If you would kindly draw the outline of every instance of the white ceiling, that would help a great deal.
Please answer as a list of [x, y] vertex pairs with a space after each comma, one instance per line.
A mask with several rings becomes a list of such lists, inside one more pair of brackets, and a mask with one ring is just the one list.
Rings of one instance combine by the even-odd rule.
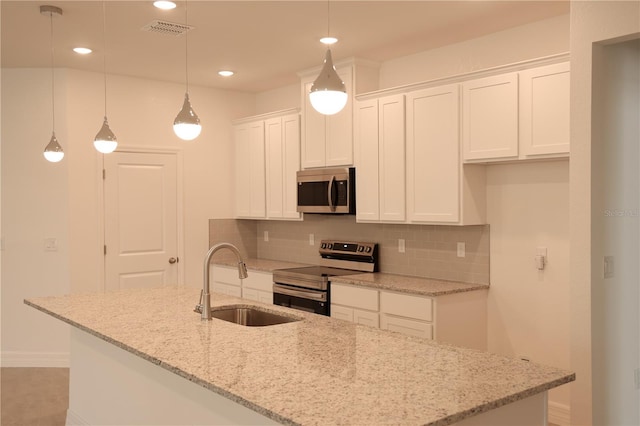
[[[190, 0], [188, 4], [188, 24], [195, 27], [188, 35], [189, 79], [190, 84], [253, 92], [266, 90], [298, 82], [296, 72], [321, 65], [325, 47], [318, 40], [327, 33], [327, 5], [330, 11], [330, 32], [340, 40], [332, 49], [334, 60], [352, 57], [383, 61], [570, 12], [568, 0], [518, 1], [330, 1], [206, 1]], [[51, 67], [50, 17], [39, 14], [39, 6], [45, 3], [63, 8], [63, 16], [54, 18], [55, 65], [99, 72], [103, 70], [103, 3], [99, 1], [2, 1], [1, 5], [1, 59], [3, 67]], [[178, 7], [168, 12], [154, 8], [151, 1], [110, 1], [106, 2], [106, 64], [108, 72], [174, 82], [185, 82], [185, 37], [146, 32], [140, 29], [155, 19], [185, 24], [185, 2], [178, 2]], [[70, 50], [79, 45], [92, 48], [94, 53], [87, 56], [77, 55]], [[232, 78], [220, 78], [215, 72], [222, 68], [237, 71]]]

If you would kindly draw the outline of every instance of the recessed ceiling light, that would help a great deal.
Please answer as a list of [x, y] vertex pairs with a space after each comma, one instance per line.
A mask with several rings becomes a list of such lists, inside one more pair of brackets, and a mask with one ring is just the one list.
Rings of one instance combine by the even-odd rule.
[[92, 53], [92, 49], [84, 47], [75, 47], [77, 48], [73, 48], [73, 51], [81, 55], [86, 55], [90, 53]]
[[330, 45], [335, 44], [338, 40], [337, 38], [333, 37], [324, 37], [320, 39], [320, 42], [326, 45]]
[[228, 77], [234, 75], [234, 72], [229, 70], [222, 70], [218, 72], [219, 75], [224, 77]]
[[161, 0], [163, 1], [155, 1], [153, 4], [155, 7], [164, 10], [170, 10], [176, 8], [176, 4], [172, 1], [167, 1]]

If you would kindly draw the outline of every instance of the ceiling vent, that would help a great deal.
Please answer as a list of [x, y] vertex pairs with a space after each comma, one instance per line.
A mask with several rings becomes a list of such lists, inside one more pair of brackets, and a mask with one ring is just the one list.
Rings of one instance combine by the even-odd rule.
[[142, 31], [165, 34], [175, 36], [179, 36], [194, 28], [195, 27], [182, 24], [165, 21], [158, 20], [154, 20], [141, 28]]

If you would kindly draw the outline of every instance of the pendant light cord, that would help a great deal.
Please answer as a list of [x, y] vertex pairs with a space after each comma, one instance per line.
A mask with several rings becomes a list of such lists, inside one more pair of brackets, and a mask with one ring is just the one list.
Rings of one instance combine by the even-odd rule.
[[102, 4], [103, 14], [103, 64], [104, 86], [104, 115], [106, 121], [107, 111], [107, 85], [106, 62], [106, 48], [107, 44], [106, 39], [106, 2], [103, 0]]
[[186, 90], [187, 95], [189, 91], [188, 63], [188, 34], [189, 30], [188, 21], [188, 1], [185, 0], [185, 25], [186, 29], [185, 36], [185, 74]]
[[327, 37], [331, 36], [330, 35], [330, 0], [327, 0]]
[[52, 132], [55, 133], [55, 97], [54, 62], [54, 41], [53, 18], [53, 12], [50, 12], [50, 21], [51, 43], [51, 81], [52, 97], [51, 95], [52, 103]]

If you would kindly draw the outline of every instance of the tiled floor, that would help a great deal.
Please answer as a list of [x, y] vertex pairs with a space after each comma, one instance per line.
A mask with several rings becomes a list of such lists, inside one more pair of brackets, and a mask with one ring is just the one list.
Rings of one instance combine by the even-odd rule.
[[65, 368], [0, 368], [0, 425], [5, 426], [64, 426], [68, 405], [69, 383], [69, 370]]

